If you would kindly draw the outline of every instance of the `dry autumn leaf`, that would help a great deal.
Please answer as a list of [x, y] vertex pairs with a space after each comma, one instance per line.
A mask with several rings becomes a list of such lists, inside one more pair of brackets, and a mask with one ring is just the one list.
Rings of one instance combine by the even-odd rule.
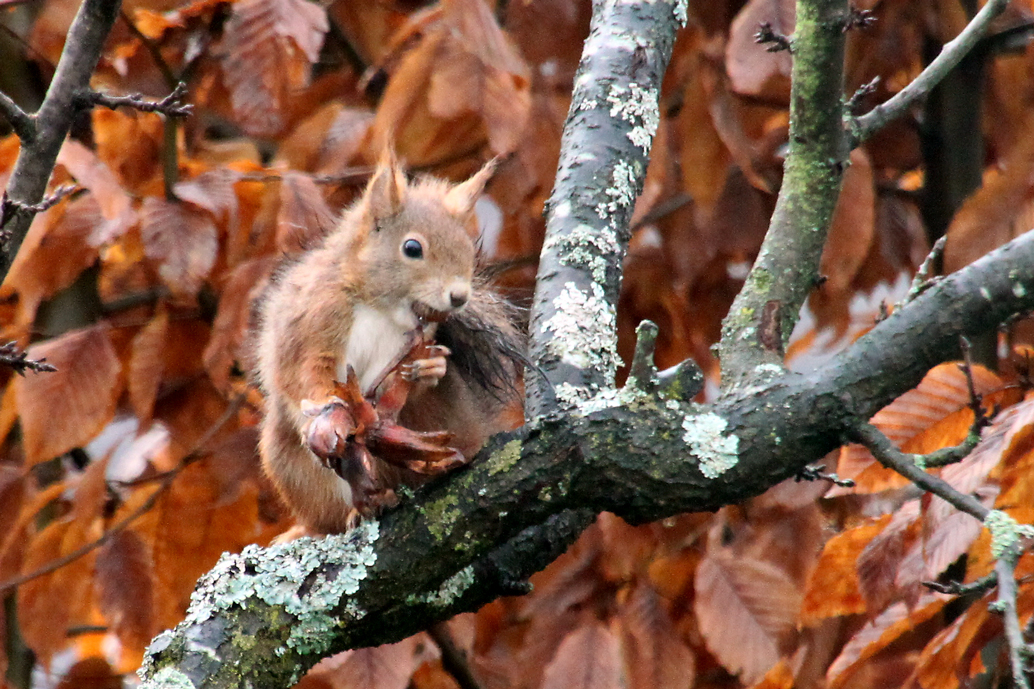
[[30, 375], [16, 382], [16, 402], [22, 425], [26, 458], [30, 465], [47, 460], [84, 445], [113, 417], [117, 401], [123, 386], [122, 367], [110, 337], [111, 327], [103, 323], [86, 329], [74, 331], [30, 348], [27, 352], [32, 359], [44, 358], [57, 368], [56, 372]]
[[242, 128], [254, 136], [267, 137], [279, 135], [287, 124], [284, 113], [290, 99], [309, 83], [310, 68], [318, 58], [324, 35], [329, 27], [325, 10], [318, 5], [304, 0], [243, 0], [234, 4], [220, 48], [223, 79], [230, 92], [234, 111]]
[[618, 639], [608, 628], [598, 621], [591, 621], [568, 635], [556, 650], [556, 655], [545, 669], [541, 689], [617, 689], [624, 684], [619, 660], [620, 654]]
[[747, 684], [757, 681], [779, 660], [785, 647], [792, 640], [801, 604], [801, 594], [794, 583], [779, 569], [765, 562], [716, 553], [706, 558], [697, 567], [694, 607], [702, 634], [709, 650], [721, 661], [724, 667]]

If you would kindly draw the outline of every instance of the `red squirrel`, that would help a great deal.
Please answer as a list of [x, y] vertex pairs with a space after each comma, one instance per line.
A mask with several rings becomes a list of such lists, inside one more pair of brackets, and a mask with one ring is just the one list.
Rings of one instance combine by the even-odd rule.
[[468, 461], [491, 435], [520, 424], [520, 337], [511, 317], [511, 308], [476, 278], [477, 232], [474, 204], [494, 171], [494, 160], [458, 186], [431, 177], [410, 182], [390, 154], [380, 163], [360, 199], [348, 209], [322, 243], [274, 277], [261, 308], [255, 372], [267, 399], [259, 444], [263, 468], [303, 529], [311, 533], [341, 533], [394, 500], [397, 486], [420, 484], [420, 475], [382, 457], [366, 456], [363, 463], [334, 470], [326, 460], [331, 446], [350, 430], [338, 428], [334, 410], [342, 410], [341, 385], [351, 376], [367, 399], [375, 399], [377, 385], [421, 337], [434, 343], [425, 356], [402, 367], [412, 384], [396, 423], [413, 431], [444, 431], [452, 435], [448, 444]]

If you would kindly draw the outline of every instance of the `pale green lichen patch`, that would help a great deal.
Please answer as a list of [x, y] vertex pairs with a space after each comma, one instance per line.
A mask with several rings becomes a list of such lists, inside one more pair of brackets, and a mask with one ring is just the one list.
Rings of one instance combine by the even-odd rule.
[[620, 85], [612, 84], [606, 99], [610, 106], [610, 115], [632, 124], [632, 128], [626, 135], [635, 145], [643, 150], [644, 154], [649, 154], [652, 141], [660, 120], [658, 101], [658, 91], [654, 89], [643, 89], [639, 84], [631, 83], [628, 88]]
[[992, 537], [991, 548], [991, 555], [997, 559], [1009, 552], [1015, 551], [1021, 538], [1034, 538], [1034, 525], [1021, 525], [1011, 516], [1001, 510], [991, 510], [984, 519], [984, 525], [989, 531]]
[[675, 0], [672, 2], [674, 15], [677, 22], [680, 27], [686, 27], [688, 20], [688, 0]]
[[138, 689], [196, 689], [193, 683], [183, 672], [171, 667], [167, 667], [160, 670], [150, 679], [141, 683]]
[[447, 495], [427, 505], [425, 512], [428, 522], [428, 528], [432, 536], [437, 540], [441, 540], [450, 533], [456, 521], [461, 516], [456, 495]]
[[522, 446], [519, 440], [515, 439], [507, 442], [502, 448], [492, 453], [487, 462], [486, 462], [490, 476], [507, 471], [520, 460]]
[[441, 608], [447, 607], [453, 603], [474, 584], [474, 571], [472, 566], [468, 566], [444, 581], [437, 591], [417, 595], [411, 594], [406, 599], [407, 604], [426, 604]]
[[[324, 651], [329, 643], [331, 631], [337, 622], [331, 613], [346, 596], [355, 594], [377, 559], [374, 545], [379, 536], [379, 522], [367, 521], [347, 534], [317, 539], [305, 538], [267, 548], [249, 545], [239, 554], [225, 554], [211, 571], [201, 578], [191, 598], [191, 605], [182, 626], [187, 640], [191, 643], [190, 629], [220, 612], [247, 605], [248, 600], [256, 599], [283, 610], [297, 618], [286, 645], [303, 653]], [[159, 636], [148, 650], [149, 655], [159, 652], [169, 641]], [[327, 564], [335, 570], [330, 578], [320, 568]]]
[[739, 438], [733, 433], [726, 433], [728, 424], [725, 419], [713, 413], [688, 415], [683, 419], [682, 426], [684, 431], [683, 438], [699, 461], [700, 472], [707, 478], [716, 478], [734, 466], [738, 461]]
[[593, 388], [582, 386], [578, 386], [565, 382], [558, 385], [554, 388], [555, 397], [562, 407], [569, 408], [573, 407], [592, 398], [597, 391]]
[[624, 160], [618, 160], [612, 173], [612, 184], [603, 190], [610, 200], [597, 205], [596, 210], [600, 218], [608, 219], [622, 208], [630, 207], [636, 198], [637, 192], [636, 186], [638, 163], [634, 165]]
[[582, 223], [566, 234], [558, 234], [548, 237], [543, 247], [543, 252], [555, 251], [561, 264], [589, 270], [595, 282], [603, 283], [606, 279], [607, 257], [618, 255], [619, 248], [615, 234], [610, 228], [597, 229]]
[[580, 369], [600, 370], [607, 379], [612, 378], [619, 364], [616, 336], [616, 321], [614, 308], [605, 297], [602, 287], [597, 283], [592, 283], [592, 294], [586, 294], [573, 282], [567, 282], [561, 292], [552, 302], [557, 312], [542, 325], [541, 332], [547, 335], [554, 333], [546, 342], [547, 350], [563, 362]]

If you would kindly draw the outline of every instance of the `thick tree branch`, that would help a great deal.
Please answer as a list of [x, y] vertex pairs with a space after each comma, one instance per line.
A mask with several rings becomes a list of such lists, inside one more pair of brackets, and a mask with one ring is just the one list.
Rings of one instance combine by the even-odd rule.
[[945, 45], [935, 59], [909, 84], [887, 101], [875, 107], [869, 112], [851, 121], [852, 147], [866, 140], [892, 120], [898, 118], [930, 92], [977, 44], [986, 33], [991, 23], [1008, 5], [1008, 0], [988, 0], [986, 3], [957, 37]]
[[327, 653], [396, 640], [516, 589], [516, 585], [563, 550], [601, 509], [637, 523], [691, 511], [712, 510], [757, 494], [835, 449], [846, 430], [919, 382], [929, 367], [958, 355], [958, 335], [990, 330], [1010, 314], [1034, 305], [1034, 231], [943, 280], [877, 326], [849, 350], [809, 375], [770, 372], [766, 382], [729, 391], [708, 409], [645, 392], [643, 388], [603, 392], [570, 413], [543, 418], [513, 434], [496, 437], [471, 466], [422, 489], [414, 499], [350, 535], [228, 556], [200, 585], [187, 620], [153, 644], [144, 673], [150, 687], [188, 679], [197, 686], [253, 685], [282, 687]]
[[798, 0], [794, 35], [789, 144], [782, 185], [766, 238], [745, 284], [724, 321], [720, 349], [724, 386], [744, 385], [759, 364], [782, 365], [783, 350], [798, 319], [801, 306], [818, 279], [818, 265], [840, 189], [844, 169], [848, 161], [849, 149], [841, 117], [843, 86], [844, 30], [852, 14], [847, 0]]
[[87, 89], [107, 36], [118, 13], [121, 0], [84, 0], [69, 30], [63, 52], [43, 103], [35, 117], [36, 134], [30, 139], [22, 139], [22, 146], [6, 191], [6, 196], [14, 205], [5, 203], [0, 212], [3, 242], [0, 248], [0, 283], [6, 275], [29, 229], [35, 213], [26, 209], [40, 202], [43, 197], [59, 151], [75, 116], [77, 95]]
[[592, 24], [575, 81], [572, 100], [562, 140], [559, 168], [551, 200], [531, 319], [532, 358], [544, 375], [529, 378], [527, 416], [532, 418], [589, 397], [612, 384], [618, 364], [615, 310], [622, 262], [630, 236], [629, 224], [635, 200], [641, 190], [651, 145], [659, 120], [658, 102], [661, 79], [670, 57], [677, 26], [685, 21], [685, 2], [636, 3], [595, 1]]

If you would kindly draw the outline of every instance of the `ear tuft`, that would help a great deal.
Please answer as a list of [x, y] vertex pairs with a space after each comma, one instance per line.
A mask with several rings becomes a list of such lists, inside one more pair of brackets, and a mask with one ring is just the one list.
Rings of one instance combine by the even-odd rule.
[[494, 157], [486, 163], [480, 170], [467, 180], [451, 188], [444, 197], [443, 203], [448, 211], [458, 216], [466, 216], [472, 212], [476, 201], [495, 172], [499, 159]]
[[386, 146], [376, 169], [364, 193], [363, 202], [374, 220], [390, 217], [399, 212], [405, 200], [407, 181], [390, 146]]

